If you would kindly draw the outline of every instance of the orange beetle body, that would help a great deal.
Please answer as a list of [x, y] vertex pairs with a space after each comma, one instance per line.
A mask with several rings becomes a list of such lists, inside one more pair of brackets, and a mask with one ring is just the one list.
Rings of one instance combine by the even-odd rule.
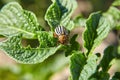
[[62, 26], [59, 26], [55, 28], [54, 37], [57, 38], [58, 38], [58, 40], [61, 44], [65, 44], [67, 42], [68, 38], [68, 33], [66, 29]]
[[61, 44], [62, 44], [66, 43], [68, 38], [67, 37], [66, 35], [61, 35], [57, 37], [59, 38], [58, 39]]

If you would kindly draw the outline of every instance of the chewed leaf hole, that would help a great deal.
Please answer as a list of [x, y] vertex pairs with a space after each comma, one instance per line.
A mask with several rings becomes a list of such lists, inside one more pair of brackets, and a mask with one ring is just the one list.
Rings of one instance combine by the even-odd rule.
[[22, 41], [21, 42], [23, 47], [31, 46], [29, 47], [33, 48], [37, 48], [39, 46], [39, 42], [38, 39], [22, 39]]

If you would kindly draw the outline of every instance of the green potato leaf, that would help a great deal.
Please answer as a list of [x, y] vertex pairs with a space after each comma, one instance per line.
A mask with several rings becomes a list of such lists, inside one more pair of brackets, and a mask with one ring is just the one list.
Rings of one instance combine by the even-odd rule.
[[74, 0], [63, 0], [65, 1], [61, 0], [54, 0], [52, 4], [48, 9], [45, 15], [45, 19], [48, 23], [50, 26], [52, 30], [59, 25], [61, 25], [65, 27], [69, 30], [73, 29], [74, 28], [74, 24], [73, 21], [70, 20], [70, 18], [77, 5], [76, 1]]
[[97, 56], [93, 54], [94, 55], [89, 55], [88, 59], [86, 60], [85, 56], [80, 52], [75, 52], [74, 50], [74, 54], [71, 56], [70, 61], [71, 61], [70, 64], [71, 78], [71, 80], [89, 80], [90, 77], [95, 73], [97, 66]]
[[117, 52], [117, 49], [115, 47], [111, 46], [110, 46], [105, 49], [103, 57], [100, 63], [100, 67], [101, 66], [103, 71], [105, 72], [108, 71], [111, 66], [110, 63], [115, 57]]
[[71, 61], [70, 64], [71, 78], [71, 80], [79, 80], [79, 77], [82, 70], [86, 62], [86, 60], [82, 53], [80, 52], [73, 52], [75, 53], [71, 56], [70, 61]]
[[120, 6], [120, 1], [119, 0], [115, 0], [110, 7], [107, 12], [103, 13], [106, 15], [104, 16], [110, 16], [112, 18], [111, 21], [113, 20], [114, 23], [112, 23], [114, 28], [119, 30], [120, 28], [120, 11], [118, 7]]
[[89, 17], [86, 22], [86, 29], [83, 35], [84, 41], [84, 47], [87, 49], [88, 53], [91, 51], [94, 46], [95, 42], [94, 44], [94, 40], [100, 35], [97, 34], [97, 30], [99, 23], [99, 22], [101, 15], [98, 11], [97, 13], [92, 13]]
[[97, 64], [97, 56], [94, 54], [91, 55], [90, 54], [86, 62], [86, 63], [83, 68], [81, 72], [78, 80], [89, 80], [90, 77], [96, 72]]
[[115, 28], [119, 30], [120, 28], [120, 10], [117, 8], [113, 6], [111, 6], [107, 12], [106, 11], [105, 16], [108, 16], [112, 18], [111, 21], [115, 23], [113, 24], [112, 22], [113, 28]]
[[[34, 48], [29, 47], [31, 46], [25, 47], [23, 47], [21, 43], [22, 37], [21, 35], [16, 35], [18, 36], [13, 36], [8, 38], [6, 41], [2, 42], [0, 42], [0, 50], [1, 48], [4, 52], [5, 50], [5, 53], [17, 61], [17, 62], [29, 64], [39, 63], [43, 61], [47, 58], [55, 53], [56, 53], [57, 50], [61, 48], [62, 45], [56, 46], [58, 47], [54, 47], [40, 48], [42, 47]], [[47, 38], [43, 36], [48, 36], [48, 34], [46, 35], [42, 36], [42, 38]]]
[[114, 18], [112, 19], [116, 21], [119, 20], [120, 20], [120, 10], [113, 6], [112, 5], [106, 13], [104, 14], [109, 15]]
[[36, 38], [36, 36], [35, 32], [40, 30], [41, 28], [38, 23], [37, 20], [36, 15], [35, 17], [34, 13], [31, 12], [26, 10], [23, 10], [21, 6], [16, 2], [13, 2], [9, 3], [2, 8], [0, 12], [0, 35], [9, 36], [11, 36], [18, 33], [23, 33], [23, 37], [26, 38]]
[[43, 31], [40, 31], [38, 32], [37, 32], [39, 43], [40, 41], [39, 45], [40, 43], [40, 47], [45, 48], [49, 47], [53, 47], [57, 45], [58, 41], [55, 37], [54, 39], [53, 32], [48, 31], [50, 32]]
[[102, 39], [105, 39], [110, 31], [110, 30], [114, 28], [114, 22], [112, 17], [108, 15], [106, 15], [100, 16], [102, 15], [98, 12], [96, 13], [91, 14], [89, 18], [87, 19], [86, 24], [86, 29], [83, 35], [84, 39], [84, 47], [86, 48], [87, 52], [86, 51], [87, 54], [92, 53], [97, 46], [104, 40]]

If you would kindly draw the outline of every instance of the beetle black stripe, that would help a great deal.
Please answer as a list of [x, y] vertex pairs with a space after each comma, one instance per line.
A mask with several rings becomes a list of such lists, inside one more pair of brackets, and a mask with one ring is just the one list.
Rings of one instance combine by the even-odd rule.
[[56, 27], [55, 29], [55, 33], [58, 35], [60, 35], [59, 28], [60, 27]]
[[62, 26], [59, 26], [55, 28], [55, 32], [58, 36], [61, 35], [68, 35], [68, 33], [66, 29]]
[[64, 27], [60, 26], [60, 33], [63, 34], [64, 34], [63, 28]]
[[61, 33], [61, 26], [58, 26], [58, 31], [60, 35]]

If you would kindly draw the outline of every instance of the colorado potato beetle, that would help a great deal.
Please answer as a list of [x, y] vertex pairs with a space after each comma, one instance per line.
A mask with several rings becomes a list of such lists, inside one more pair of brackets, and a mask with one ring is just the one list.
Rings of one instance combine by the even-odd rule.
[[58, 38], [58, 40], [61, 44], [65, 44], [67, 42], [68, 38], [68, 32], [65, 27], [61, 26], [59, 26], [55, 28], [54, 37], [57, 38]]

